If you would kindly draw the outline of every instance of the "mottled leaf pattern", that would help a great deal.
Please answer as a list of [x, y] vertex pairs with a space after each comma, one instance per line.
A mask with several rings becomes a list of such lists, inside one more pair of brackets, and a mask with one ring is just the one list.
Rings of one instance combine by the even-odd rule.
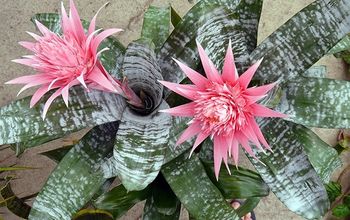
[[70, 98], [70, 105], [68, 109], [61, 98], [55, 101], [52, 105], [44, 121], [40, 112], [43, 107], [44, 101], [31, 108], [29, 106], [30, 97], [14, 102], [0, 109], [0, 144], [6, 144], [20, 142], [30, 141], [33, 147], [46, 141], [52, 140], [81, 129], [113, 121], [120, 120], [122, 112], [125, 107], [125, 100], [120, 96], [113, 94], [97, 91], [86, 92], [80, 88], [71, 89]]
[[162, 173], [174, 192], [192, 216], [198, 219], [225, 220], [226, 219], [235, 220], [239, 219], [234, 210], [229, 205], [219, 191], [211, 181], [207, 175], [204, 168], [199, 159], [195, 154], [188, 160], [188, 153], [183, 156], [175, 159], [162, 167]]
[[155, 179], [159, 172], [163, 163], [171, 124], [171, 116], [167, 114], [158, 112], [158, 110], [169, 108], [167, 104], [164, 101], [153, 113], [147, 116], [138, 116], [128, 108], [125, 111], [117, 134], [118, 136], [115, 144], [114, 153], [115, 164], [118, 175], [124, 186], [130, 191], [143, 189]]
[[158, 51], [166, 40], [169, 35], [170, 27], [171, 14], [171, 10], [170, 7], [158, 8], [160, 7], [150, 6], [147, 10], [144, 15], [143, 25], [141, 34], [142, 38], [147, 38], [151, 40], [152, 40], [155, 45], [155, 50]]
[[334, 54], [345, 51], [350, 49], [350, 36], [348, 33], [344, 38], [335, 45], [329, 52], [329, 54]]
[[251, 161], [264, 180], [279, 199], [292, 211], [307, 219], [318, 219], [324, 215], [328, 210], [329, 206], [329, 202], [326, 191], [321, 180], [312, 166], [303, 149], [303, 143], [299, 141], [297, 136], [287, 122], [282, 119], [265, 119], [258, 122], [267, 140], [272, 148], [273, 153], [269, 152], [266, 154], [259, 152], [257, 155], [258, 159], [266, 165], [264, 165], [250, 157]]
[[312, 127], [335, 128], [350, 128], [350, 111], [349, 107], [350, 95], [350, 83], [346, 81], [341, 80], [300, 77], [289, 81], [285, 86], [284, 85], [282, 98], [277, 110], [288, 115], [287, 119], [296, 123]]
[[310, 68], [305, 72], [303, 74], [304, 77], [310, 77], [321, 78], [325, 78], [327, 75], [327, 67], [322, 65], [318, 66], [314, 66]]
[[112, 156], [113, 145], [118, 127], [118, 123], [114, 122], [96, 127], [83, 137], [83, 139], [68, 152], [51, 174], [48, 180], [34, 202], [29, 218], [31, 220], [40, 220], [44, 219], [51, 220], [70, 220], [73, 215], [87, 203], [100, 188], [106, 180], [103, 176], [103, 172], [101, 168], [102, 163], [108, 158]]
[[263, 81], [275, 81], [280, 78], [287, 79], [300, 75], [322, 57], [339, 41], [344, 37], [344, 35], [350, 32], [350, 1], [346, 0], [317, 0], [298, 13], [260, 44], [254, 51], [251, 56], [253, 63], [264, 57], [264, 59], [254, 77]]

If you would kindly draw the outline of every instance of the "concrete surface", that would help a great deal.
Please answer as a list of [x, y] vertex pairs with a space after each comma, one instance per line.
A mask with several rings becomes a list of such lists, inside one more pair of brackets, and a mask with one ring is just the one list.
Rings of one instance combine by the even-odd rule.
[[[10, 60], [18, 58], [28, 52], [17, 44], [18, 41], [27, 40], [32, 40], [24, 31], [34, 31], [34, 27], [29, 20], [33, 14], [41, 12], [58, 12], [60, 5], [60, 1], [56, 0], [47, 1], [39, 0], [18, 0], [14, 1], [6, 0], [0, 0], [1, 9], [0, 14], [0, 52], [0, 106], [4, 105], [15, 99], [19, 87], [13, 86], [5, 86], [3, 83], [15, 77], [27, 74], [33, 71], [20, 65], [10, 62]], [[184, 0], [178, 0], [174, 1], [166, 0], [110, 0], [111, 4], [101, 12], [98, 18], [98, 25], [105, 28], [114, 27], [123, 28], [125, 31], [117, 36], [126, 46], [128, 42], [136, 39], [140, 36], [143, 14], [146, 8], [151, 4], [159, 6], [165, 6], [171, 3], [178, 12], [182, 15], [194, 4]], [[72, 136], [25, 152], [20, 158], [16, 158], [13, 152], [9, 150], [1, 152], [0, 159], [0, 166], [6, 165], [10, 165], [15, 163], [20, 166], [27, 166], [41, 168], [30, 171], [20, 171], [15, 174], [20, 178], [18, 180], [14, 180], [12, 185], [16, 194], [22, 197], [33, 193], [40, 190], [48, 176], [55, 166], [53, 162], [42, 156], [37, 153], [60, 146], [65, 142], [70, 141], [77, 136]], [[313, 0], [265, 0], [262, 17], [259, 29], [259, 41], [261, 41], [287, 20], [294, 14]], [[263, 199], [255, 211], [259, 220], [277, 220], [284, 219], [299, 220], [301, 218], [291, 212], [272, 195]], [[97, 9], [106, 1], [76, 0], [77, 7], [83, 19], [90, 20]], [[345, 69], [343, 63], [332, 57], [326, 57], [319, 62], [328, 66], [329, 76], [333, 78], [344, 78]], [[335, 144], [337, 131], [334, 130], [316, 129], [322, 139], [331, 144]], [[143, 204], [139, 204], [132, 209], [123, 219], [137, 219], [141, 216]], [[5, 220], [16, 220], [18, 218], [9, 213], [6, 209], [0, 207], [0, 213], [4, 212]], [[246, 166], [251, 167], [248, 161], [243, 161]], [[188, 219], [184, 213], [182, 219]], [[67, 5], [67, 0], [62, 1]], [[84, 132], [77, 134], [81, 136]]]

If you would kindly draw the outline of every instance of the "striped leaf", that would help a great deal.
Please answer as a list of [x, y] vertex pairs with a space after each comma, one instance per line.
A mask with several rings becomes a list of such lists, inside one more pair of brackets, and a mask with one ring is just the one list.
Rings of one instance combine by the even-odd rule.
[[[119, 135], [115, 143], [114, 154], [115, 164], [118, 175], [125, 188], [130, 191], [137, 190], [142, 190], [156, 178], [163, 163], [169, 135], [169, 131], [171, 124], [171, 117], [167, 114], [158, 112], [157, 108], [152, 114], [145, 116], [139, 116], [134, 114], [130, 109], [126, 109], [123, 116], [117, 135]], [[159, 108], [159, 110], [168, 108], [167, 104], [164, 101]]]
[[283, 93], [282, 98], [277, 110], [290, 116], [286, 119], [297, 123], [312, 127], [335, 128], [350, 128], [350, 111], [349, 107], [350, 93], [350, 83], [346, 81], [330, 79], [308, 78], [299, 77], [289, 81], [283, 88]]
[[285, 79], [289, 79], [300, 75], [320, 59], [348, 33], [350, 32], [350, 1], [346, 0], [316, 0], [293, 17], [265, 40], [255, 49], [251, 56], [252, 61], [255, 62], [264, 57], [263, 61], [255, 75], [255, 79], [259, 79], [263, 81], [275, 81], [280, 78]]
[[196, 47], [196, 38], [206, 49], [206, 51], [213, 60], [215, 65], [218, 67], [222, 66], [225, 52], [229, 39], [231, 39], [238, 67], [246, 66], [246, 62], [250, 52], [254, 49], [256, 44], [257, 28], [261, 10], [262, 2], [261, 0], [248, 1], [250, 0], [234, 1], [217, 0], [213, 1], [201, 1], [194, 6], [183, 18], [183, 19], [176, 27], [157, 55], [158, 57], [164, 80], [179, 83], [185, 78], [184, 74], [173, 60], [174, 57], [191, 67], [196, 69], [199, 63], [199, 58]]
[[29, 218], [31, 220], [40, 220], [44, 219], [51, 220], [70, 220], [73, 215], [87, 203], [100, 188], [106, 180], [103, 176], [104, 174], [101, 166], [112, 154], [113, 145], [118, 127], [118, 123], [114, 122], [96, 127], [83, 137], [83, 139], [71, 149], [61, 161], [49, 177], [48, 180], [34, 202]]
[[170, 27], [171, 11], [170, 7], [158, 8], [160, 7], [150, 6], [147, 10], [144, 15], [143, 25], [141, 34], [142, 38], [147, 38], [151, 40], [152, 40], [155, 45], [155, 51], [158, 51], [169, 36]]
[[[43, 100], [33, 108], [29, 107], [30, 96], [21, 100], [13, 102], [6, 106], [0, 109], [0, 145], [20, 142], [25, 143], [29, 141], [31, 146], [35, 146], [85, 128], [109, 122], [120, 120], [122, 112], [125, 107], [125, 101], [121, 96], [97, 91], [86, 92], [80, 88], [71, 89], [70, 98], [70, 105], [67, 109], [62, 99], [55, 100], [50, 109], [45, 120], [43, 120], [41, 110], [44, 104]], [[42, 98], [45, 100], [48, 96]]]
[[[163, 79], [161, 73], [160, 67], [159, 67], [157, 62], [156, 57], [154, 50], [154, 46], [153, 42], [148, 39], [140, 39], [129, 44], [126, 51], [122, 68], [123, 75], [127, 78], [129, 87], [135, 91], [142, 99], [142, 96], [146, 96], [145, 100], [144, 100], [146, 112], [141, 112], [145, 114], [152, 112], [156, 108], [157, 108], [162, 101], [163, 87], [158, 81]], [[142, 95], [143, 92], [146, 95]]]
[[100, 220], [114, 220], [113, 216], [112, 214], [108, 212], [103, 210], [99, 210], [83, 209], [76, 214], [72, 220], [95, 220], [93, 219]]
[[170, 186], [176, 195], [192, 216], [197, 219], [224, 220], [222, 219], [238, 220], [239, 217], [226, 201], [220, 192], [211, 181], [207, 175], [203, 166], [198, 157], [194, 155], [188, 160], [188, 154], [184, 154], [184, 156], [179, 157], [162, 167], [162, 173]]
[[265, 119], [258, 122], [265, 137], [272, 147], [273, 153], [267, 151], [267, 154], [260, 153], [256, 154], [258, 158], [264, 165], [254, 159], [250, 158], [252, 163], [273, 192], [289, 209], [307, 219], [318, 219], [324, 215], [329, 209], [329, 200], [325, 189], [321, 180], [312, 166], [303, 148], [304, 143], [299, 140], [295, 132], [287, 122], [281, 119]]
[[[163, 87], [156, 81], [163, 79], [152, 48], [153, 43], [146, 39], [141, 39], [130, 44], [127, 49], [123, 65], [123, 73], [128, 79], [130, 88], [134, 89], [135, 93], [144, 93], [146, 97], [144, 101], [146, 108], [138, 113], [128, 108], [124, 111], [118, 132], [118, 138], [116, 141], [114, 150], [115, 168], [118, 172], [118, 175], [127, 190], [142, 190], [156, 178], [163, 163], [171, 124], [171, 116], [157, 111], [168, 108], [166, 102], [162, 101]], [[146, 103], [150, 100], [150, 104]]]

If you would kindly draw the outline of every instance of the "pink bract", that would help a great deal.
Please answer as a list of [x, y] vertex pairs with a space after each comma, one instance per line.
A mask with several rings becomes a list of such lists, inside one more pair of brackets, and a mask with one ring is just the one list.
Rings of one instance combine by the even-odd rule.
[[84, 32], [83, 26], [73, 0], [70, 0], [70, 12], [68, 16], [62, 2], [61, 18], [61, 22], [63, 34], [60, 36], [51, 31], [38, 21], [35, 21], [38, 28], [42, 35], [41, 36], [28, 32], [37, 42], [22, 42], [18, 43], [35, 54], [26, 56], [21, 59], [13, 60], [14, 62], [32, 67], [38, 72], [37, 74], [24, 76], [11, 80], [6, 84], [25, 84], [19, 93], [29, 88], [36, 86], [40, 86], [38, 90], [33, 95], [29, 106], [32, 107], [50, 90], [57, 89], [46, 102], [43, 111], [44, 118], [53, 100], [62, 95], [64, 102], [68, 107], [69, 89], [73, 86], [80, 84], [87, 89], [96, 89], [108, 92], [123, 94], [120, 82], [113, 79], [98, 60], [98, 56], [104, 51], [108, 50], [108, 47], [98, 51], [98, 47], [104, 39], [111, 35], [121, 31], [120, 29], [95, 30], [96, 19], [98, 12], [92, 19], [87, 33]]
[[221, 163], [224, 162], [228, 170], [228, 157], [232, 157], [236, 166], [238, 163], [239, 144], [253, 157], [256, 157], [250, 145], [252, 143], [261, 149], [265, 148], [271, 150], [269, 145], [265, 139], [256, 121], [255, 117], [286, 117], [286, 115], [280, 113], [272, 110], [258, 103], [277, 83], [274, 83], [258, 87], [247, 88], [262, 60], [256, 63], [240, 76], [239, 76], [235, 66], [231, 43], [229, 43], [222, 73], [221, 75], [205, 52], [201, 45], [197, 41], [197, 46], [202, 64], [207, 78], [180, 62], [175, 60], [181, 69], [194, 84], [192, 85], [185, 85], [162, 81], [160, 82], [168, 88], [192, 101], [193, 102], [162, 111], [170, 114], [174, 116], [193, 117], [188, 128], [181, 135], [176, 144], [179, 145], [197, 135], [191, 154], [208, 136], [212, 137], [214, 144], [214, 167], [216, 178], [218, 179]]

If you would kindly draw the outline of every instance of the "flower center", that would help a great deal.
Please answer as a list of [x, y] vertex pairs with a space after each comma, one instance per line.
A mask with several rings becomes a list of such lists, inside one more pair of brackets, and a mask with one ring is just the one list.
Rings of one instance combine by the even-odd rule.
[[246, 100], [242, 95], [242, 90], [239, 85], [232, 86], [227, 84], [222, 85], [216, 83], [212, 83], [212, 85], [204, 91], [199, 92], [195, 102], [195, 120], [202, 122], [202, 130], [207, 133], [213, 133], [227, 135], [231, 134], [237, 130], [241, 129], [245, 126], [247, 122], [246, 117], [248, 113], [245, 111], [247, 106]]
[[69, 80], [74, 79], [81, 74], [90, 72], [94, 64], [94, 59], [92, 55], [86, 49], [81, 47], [77, 41], [72, 37], [66, 37], [68, 36], [61, 37], [52, 35], [50, 36], [46, 36], [36, 43], [35, 47], [35, 51], [36, 55], [39, 59], [40, 65], [40, 69], [47, 68], [48, 72], [56, 78], [65, 79]]

